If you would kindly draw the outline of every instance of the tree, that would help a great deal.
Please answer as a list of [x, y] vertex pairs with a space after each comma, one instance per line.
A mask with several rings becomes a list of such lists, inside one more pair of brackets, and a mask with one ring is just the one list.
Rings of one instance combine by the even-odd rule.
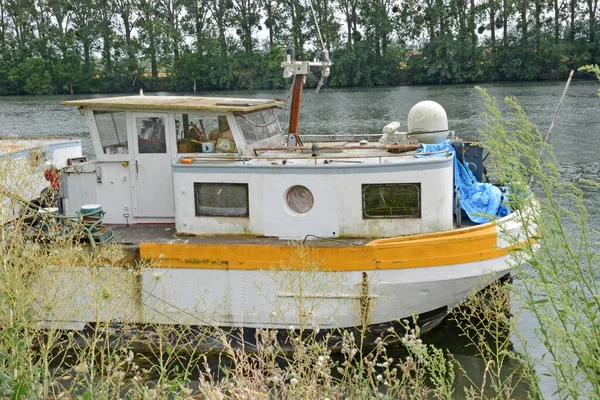
[[280, 39], [281, 29], [281, 25], [285, 23], [285, 19], [283, 16], [283, 8], [281, 2], [278, 0], [263, 0], [262, 3], [266, 15], [266, 19], [264, 24], [267, 28], [269, 32], [269, 47], [275, 46], [275, 38]]
[[135, 14], [135, 0], [110, 0], [112, 6], [116, 10], [121, 22], [123, 31], [122, 32], [124, 39], [124, 46], [127, 59], [126, 68], [130, 74], [134, 74], [138, 66], [136, 55], [138, 47], [132, 36], [133, 29], [137, 24], [138, 20]]
[[204, 0], [184, 0], [182, 3], [185, 9], [185, 15], [182, 20], [182, 29], [187, 33], [193, 36], [195, 40], [196, 53], [199, 55], [203, 54], [204, 50], [204, 42], [206, 39], [205, 35], [207, 34], [208, 26], [208, 18], [209, 10], [207, 2]]
[[593, 56], [592, 63], [595, 63], [595, 50], [597, 46], [595, 42], [596, 38], [595, 34], [596, 32], [596, 17], [598, 5], [598, 0], [586, 0], [588, 18], [589, 30], [589, 43], [592, 44], [593, 52]]
[[304, 31], [306, 22], [306, 18], [308, 10], [304, 6], [300, 0], [281, 0], [281, 4], [286, 17], [291, 23], [291, 28], [289, 34], [291, 38], [291, 42], [290, 45], [293, 46], [296, 52], [297, 56], [301, 58], [304, 52], [305, 35]]
[[343, 12], [346, 24], [347, 32], [347, 45], [348, 49], [352, 48], [353, 43], [356, 43], [360, 38], [360, 34], [357, 26], [358, 16], [359, 0], [338, 0], [338, 10]]
[[242, 41], [243, 47], [246, 53], [251, 53], [253, 49], [252, 30], [258, 26], [260, 21], [259, 16], [259, 0], [233, 0], [233, 5], [232, 20], [233, 24], [237, 26], [236, 32]]
[[97, 39], [97, 13], [98, 9], [95, 5], [93, 0], [74, 0], [70, 2], [70, 7], [72, 11], [72, 24], [76, 39], [82, 44], [84, 61], [84, 71], [88, 76], [92, 76], [94, 68], [91, 57], [92, 46]]
[[178, 63], [180, 51], [179, 48], [181, 41], [181, 31], [180, 27], [181, 23], [181, 15], [183, 7], [182, 3], [178, 0], [157, 0], [155, 4], [158, 12], [157, 17], [163, 16], [165, 22], [164, 27], [164, 31], [166, 32], [166, 36], [170, 39], [170, 45], [173, 56], [174, 62]]
[[104, 71], [111, 74], [113, 67], [111, 54], [114, 35], [113, 24], [112, 19], [114, 14], [112, 10], [112, 3], [108, 0], [97, 0], [97, 14], [99, 31], [102, 39], [102, 55]]
[[[312, 3], [316, 18], [312, 25], [313, 29], [313, 37], [316, 39], [315, 44], [315, 48], [320, 49], [323, 47], [330, 50], [338, 43], [340, 26], [335, 19], [333, 3], [331, 0], [314, 0]], [[320, 43], [318, 36], [318, 31], [319, 29], [324, 43]]]
[[153, 0], [140, 0], [138, 4], [138, 10], [140, 14], [139, 22], [137, 24], [140, 29], [140, 37], [141, 43], [147, 43], [147, 45], [142, 47], [145, 54], [149, 57], [151, 66], [151, 74], [152, 78], [158, 78], [158, 51], [161, 33], [160, 21], [157, 15], [158, 9]]
[[386, 52], [390, 41], [390, 35], [392, 31], [392, 24], [390, 17], [394, 4], [394, 0], [364, 0], [361, 4], [361, 21], [365, 30], [366, 40], [372, 45], [375, 50], [375, 54], [377, 58], [381, 58]]
[[218, 42], [220, 50], [220, 55], [222, 59], [227, 59], [227, 54], [226, 31], [231, 23], [231, 11], [233, 8], [233, 0], [206, 0], [211, 13], [217, 28], [218, 36]]

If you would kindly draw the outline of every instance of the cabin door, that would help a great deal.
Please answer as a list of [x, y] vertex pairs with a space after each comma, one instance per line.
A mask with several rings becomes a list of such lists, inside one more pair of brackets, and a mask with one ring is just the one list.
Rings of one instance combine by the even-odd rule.
[[131, 163], [132, 174], [134, 178], [133, 203], [133, 215], [139, 217], [174, 217], [173, 183], [171, 166], [170, 145], [167, 126], [168, 114], [164, 113], [131, 113], [132, 123], [134, 130], [134, 146], [133, 159]]

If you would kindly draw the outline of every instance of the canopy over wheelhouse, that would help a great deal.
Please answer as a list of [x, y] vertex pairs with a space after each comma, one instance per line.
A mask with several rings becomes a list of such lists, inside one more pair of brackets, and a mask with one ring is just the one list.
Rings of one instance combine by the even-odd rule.
[[234, 98], [212, 97], [180, 96], [149, 96], [125, 96], [64, 101], [59, 104], [64, 105], [79, 106], [93, 108], [142, 109], [148, 111], [183, 110], [194, 111], [202, 110], [211, 111], [240, 112], [244, 113], [268, 109], [285, 104], [283, 101], [259, 99]]

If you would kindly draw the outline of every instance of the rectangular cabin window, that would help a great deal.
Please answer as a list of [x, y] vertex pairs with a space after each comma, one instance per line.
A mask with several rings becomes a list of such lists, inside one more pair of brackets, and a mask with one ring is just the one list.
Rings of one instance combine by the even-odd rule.
[[206, 183], [194, 182], [195, 209], [195, 216], [203, 216], [238, 217], [249, 217], [248, 184], [230, 183]]
[[367, 219], [382, 218], [421, 218], [421, 183], [397, 183], [395, 184], [362, 184], [363, 208], [363, 218]]
[[128, 146], [126, 121], [125, 112], [119, 111], [104, 111], [94, 110], [94, 116], [103, 151], [106, 154], [127, 154], [129, 151]]
[[271, 138], [277, 138], [275, 143], [270, 143], [273, 145], [279, 145], [284, 143], [283, 134], [274, 109], [264, 110], [264, 111], [247, 114], [237, 114], [236, 118], [246, 141], [250, 145], [256, 143], [265, 141]]
[[237, 149], [226, 116], [222, 115], [215, 115], [189, 114], [176, 114], [175, 119], [177, 143], [178, 153], [195, 153], [204, 151], [208, 146], [202, 146], [202, 142], [211, 142], [215, 145], [208, 147], [212, 150], [214, 146], [214, 152], [223, 153], [237, 153]]

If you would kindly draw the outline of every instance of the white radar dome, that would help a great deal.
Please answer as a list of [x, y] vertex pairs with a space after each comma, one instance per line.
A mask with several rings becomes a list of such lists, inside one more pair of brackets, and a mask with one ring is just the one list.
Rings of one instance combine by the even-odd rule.
[[408, 134], [412, 137], [416, 139], [421, 143], [440, 143], [444, 141], [449, 134], [447, 116], [443, 107], [436, 102], [427, 100], [418, 103], [412, 107], [408, 115], [407, 121], [408, 129]]

